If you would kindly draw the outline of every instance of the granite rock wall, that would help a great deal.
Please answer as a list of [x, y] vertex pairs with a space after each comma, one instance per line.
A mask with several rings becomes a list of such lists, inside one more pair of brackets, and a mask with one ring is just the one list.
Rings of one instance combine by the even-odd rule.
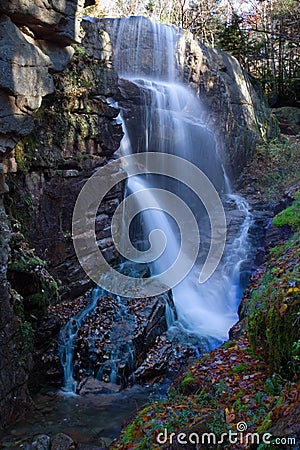
[[14, 293], [7, 281], [7, 266], [10, 256], [9, 250], [10, 228], [3, 202], [3, 198], [10, 188], [4, 178], [3, 169], [4, 158], [8, 157], [18, 141], [26, 136], [33, 130], [34, 122], [32, 115], [40, 106], [43, 98], [54, 91], [53, 73], [64, 68], [69, 62], [73, 52], [69, 44], [79, 40], [80, 15], [83, 8], [83, 0], [62, 0], [58, 2], [34, 2], [23, 0], [2, 0], [0, 7], [0, 362], [0, 429], [26, 412], [30, 408], [31, 402], [27, 387], [28, 373], [31, 365], [30, 356], [25, 349], [28, 343], [25, 338], [30, 330], [13, 311]]

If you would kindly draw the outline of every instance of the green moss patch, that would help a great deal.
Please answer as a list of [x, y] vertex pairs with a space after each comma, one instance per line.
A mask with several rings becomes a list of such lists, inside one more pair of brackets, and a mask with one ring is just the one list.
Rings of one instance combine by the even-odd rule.
[[56, 282], [46, 269], [46, 262], [36, 255], [34, 249], [31, 249], [26, 242], [23, 235], [18, 231], [13, 231], [11, 242], [11, 259], [8, 265], [8, 269], [7, 276], [12, 288], [19, 294], [15, 296], [15, 311], [22, 320], [31, 322], [43, 316], [46, 312], [47, 306], [58, 301], [58, 286]]
[[258, 286], [252, 293], [249, 300], [248, 333], [249, 339], [253, 349], [260, 345], [271, 369], [288, 378], [299, 378], [299, 368], [295, 366], [295, 361], [299, 356], [297, 343], [300, 338], [299, 324], [300, 320], [299, 306], [300, 302], [300, 234], [296, 233], [292, 239], [274, 248], [271, 252], [265, 273]]
[[282, 226], [287, 225], [291, 226], [293, 230], [298, 231], [300, 231], [300, 190], [298, 190], [294, 195], [295, 200], [293, 201], [292, 205], [281, 212], [275, 216], [273, 220], [273, 224], [277, 226]]

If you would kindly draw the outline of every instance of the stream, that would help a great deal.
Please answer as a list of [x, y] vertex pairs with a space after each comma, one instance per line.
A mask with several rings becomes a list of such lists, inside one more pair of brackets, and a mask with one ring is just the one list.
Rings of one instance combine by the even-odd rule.
[[40, 434], [47, 435], [52, 437], [58, 433], [65, 433], [71, 437], [80, 444], [100, 446], [104, 447], [110, 444], [112, 440], [118, 436], [121, 426], [125, 419], [140, 407], [149, 401], [149, 396], [153, 395], [153, 399], [165, 393], [165, 386], [161, 386], [159, 390], [149, 386], [142, 387], [137, 385], [119, 393], [81, 396], [51, 389], [45, 390], [34, 397], [35, 409], [29, 417], [20, 421], [6, 431], [0, 439], [0, 448], [26, 448], [26, 444], [33, 442], [35, 437]]

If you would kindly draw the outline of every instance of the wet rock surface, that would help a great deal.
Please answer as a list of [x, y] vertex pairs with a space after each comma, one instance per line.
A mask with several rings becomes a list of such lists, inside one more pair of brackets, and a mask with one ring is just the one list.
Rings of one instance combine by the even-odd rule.
[[76, 446], [76, 445], [73, 439], [69, 436], [63, 433], [58, 433], [54, 438], [51, 444], [51, 450], [75, 450]]
[[[142, 384], [161, 381], [167, 377], [171, 377], [188, 358], [194, 355], [195, 349], [179, 343], [174, 342], [168, 337], [167, 330], [166, 310], [169, 308], [174, 309], [173, 303], [169, 294], [165, 293], [157, 297], [142, 299], [115, 298], [108, 295], [100, 296], [95, 311], [90, 312], [77, 330], [73, 346], [73, 376], [76, 383], [76, 391], [81, 394], [117, 392], [136, 382]], [[63, 352], [67, 351], [67, 342], [69, 334], [62, 329], [60, 337], [60, 346]], [[51, 315], [67, 318], [66, 309], [64, 313], [60, 305], [51, 308]], [[77, 326], [76, 317], [72, 315], [69, 324], [74, 327], [74, 333]], [[51, 352], [44, 358], [52, 361]], [[63, 355], [63, 365], [68, 358]]]

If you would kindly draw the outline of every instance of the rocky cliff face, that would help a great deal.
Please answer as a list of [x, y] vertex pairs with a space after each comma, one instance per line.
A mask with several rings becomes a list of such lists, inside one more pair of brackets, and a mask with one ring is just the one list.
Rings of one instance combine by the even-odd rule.
[[[20, 227], [27, 241], [47, 263], [60, 288], [60, 299], [70, 300], [91, 288], [91, 283], [79, 265], [72, 243], [71, 234], [72, 212], [78, 194], [87, 179], [99, 168], [106, 164], [118, 148], [123, 135], [121, 127], [116, 119], [119, 110], [110, 105], [110, 99], [117, 96], [117, 78], [112, 66], [112, 51], [108, 34], [83, 25], [81, 37], [83, 44], [74, 46], [75, 50], [68, 48], [59, 48], [57, 56], [50, 54], [58, 66], [58, 60], [65, 65], [69, 62], [68, 68], [62, 71], [49, 74], [50, 57], [43, 55], [48, 64], [40, 73], [40, 65], [36, 67], [37, 73], [27, 72], [28, 79], [20, 81], [21, 86], [29, 86], [23, 97], [30, 101], [30, 91], [37, 100], [28, 113], [24, 111], [23, 118], [29, 126], [20, 125], [23, 137], [10, 121], [18, 117], [17, 113], [7, 119], [13, 131], [2, 137], [3, 151], [7, 156], [3, 162], [6, 178], [3, 191], [9, 186], [5, 201], [7, 210], [16, 227]], [[10, 357], [3, 358], [3, 372], [6, 376], [0, 388], [0, 392], [3, 397], [3, 415], [0, 420], [3, 425], [16, 417], [15, 410], [21, 402], [30, 404], [26, 386], [30, 368], [38, 369], [38, 364], [27, 356], [19, 367], [18, 358], [21, 350], [16, 346]], [[32, 301], [32, 272], [37, 273], [32, 264], [37, 256], [26, 258], [26, 271], [19, 260], [19, 250], [14, 247], [11, 241], [13, 259], [8, 266], [9, 281], [21, 297], [22, 304], [26, 306], [26, 319], [33, 323], [33, 327], [39, 327], [39, 321], [30, 318], [30, 312], [35, 317], [39, 316], [47, 303], [58, 300], [54, 296], [33, 294], [38, 303]], [[97, 216], [96, 234], [102, 250], [108, 262], [114, 262], [116, 256], [110, 235], [110, 225], [111, 217], [123, 194], [122, 186], [117, 186], [106, 197]], [[6, 311], [9, 305], [10, 316], [2, 314], [3, 320], [11, 321], [11, 327], [5, 331], [5, 346], [14, 346], [17, 340], [23, 343], [23, 337], [19, 335], [20, 322], [13, 312], [7, 289], [5, 289], [6, 301], [2, 305]], [[3, 260], [3, 287], [6, 282], [5, 272], [8, 259], [9, 230], [5, 213], [3, 209], [3, 232], [5, 256]], [[37, 84], [37, 92], [30, 89], [30, 76]], [[18, 32], [18, 28], [7, 17], [6, 22]], [[62, 59], [66, 54], [73, 55], [71, 64], [68, 58]], [[44, 342], [40, 355], [50, 343]], [[8, 389], [17, 400], [12, 402]], [[40, 84], [48, 88], [44, 90], [38, 88]], [[13, 91], [16, 96], [16, 103], [19, 98], [17, 92]], [[31, 287], [24, 290], [24, 283]], [[54, 52], [55, 48], [52, 43], [50, 49]], [[18, 379], [13, 378], [13, 374], [18, 374]], [[62, 65], [56, 69], [62, 70]]]
[[29, 2], [25, 0], [7, 1], [3, 0], [0, 6], [0, 194], [0, 357], [1, 364], [0, 383], [0, 428], [23, 414], [31, 404], [26, 385], [30, 361], [25, 348], [27, 344], [25, 337], [28, 336], [30, 330], [21, 327], [21, 323], [13, 311], [13, 297], [8, 289], [6, 273], [9, 256], [9, 246], [10, 232], [7, 218], [3, 204], [3, 195], [9, 190], [3, 176], [3, 158], [9, 154], [19, 140], [31, 132], [34, 125], [32, 114], [40, 107], [43, 97], [54, 91], [54, 82], [51, 74], [57, 70], [62, 70], [69, 62], [72, 51], [69, 46], [71, 42], [79, 40], [79, 16], [83, 7], [83, 0], [69, 0], [57, 2], [53, 6], [51, 2]]
[[0, 89], [1, 101], [0, 116], [1, 120], [0, 137], [0, 152], [4, 154], [9, 152], [22, 137], [28, 135], [33, 128], [33, 121], [31, 114], [39, 108], [43, 97], [54, 91], [54, 85], [51, 72], [64, 69], [69, 61], [73, 50], [68, 46], [73, 42], [79, 40], [80, 16], [83, 8], [84, 0], [62, 0], [58, 2], [48, 1], [44, 2], [40, 1], [33, 3], [25, 0], [7, 1], [3, 0], [0, 6]]
[[207, 117], [208, 123], [213, 129], [216, 134], [220, 152], [226, 162], [226, 169], [232, 180], [236, 179], [240, 174], [246, 163], [253, 156], [258, 142], [277, 134], [276, 121], [272, 117], [260, 86], [251, 74], [244, 72], [235, 58], [217, 49], [208, 47], [196, 41], [190, 33], [185, 33], [181, 40], [179, 51], [179, 62], [183, 69], [184, 79], [197, 93], [201, 99], [207, 111]]
[[[73, 246], [71, 236], [72, 215], [76, 199], [86, 180], [100, 167], [106, 164], [118, 148], [123, 135], [121, 126], [116, 119], [119, 110], [110, 105], [110, 98], [115, 97], [118, 89], [116, 75], [112, 67], [112, 55], [109, 37], [104, 31], [100, 33], [90, 25], [83, 23], [83, 37], [81, 46], [77, 46], [72, 62], [64, 72], [52, 76], [56, 91], [45, 99], [38, 113], [33, 116], [35, 131], [17, 145], [8, 163], [9, 178], [11, 189], [8, 204], [12, 216], [18, 216], [18, 210], [26, 210], [30, 213], [25, 217], [18, 217], [22, 223], [26, 222], [26, 237], [41, 257], [47, 260], [49, 269], [55, 278], [61, 282], [61, 299], [72, 299], [91, 288], [91, 282], [80, 268]], [[103, 203], [97, 217], [96, 235], [105, 256], [110, 263], [117, 258], [110, 234], [110, 223], [112, 215], [122, 196], [122, 186], [116, 186]], [[22, 196], [17, 195], [22, 191]]]

